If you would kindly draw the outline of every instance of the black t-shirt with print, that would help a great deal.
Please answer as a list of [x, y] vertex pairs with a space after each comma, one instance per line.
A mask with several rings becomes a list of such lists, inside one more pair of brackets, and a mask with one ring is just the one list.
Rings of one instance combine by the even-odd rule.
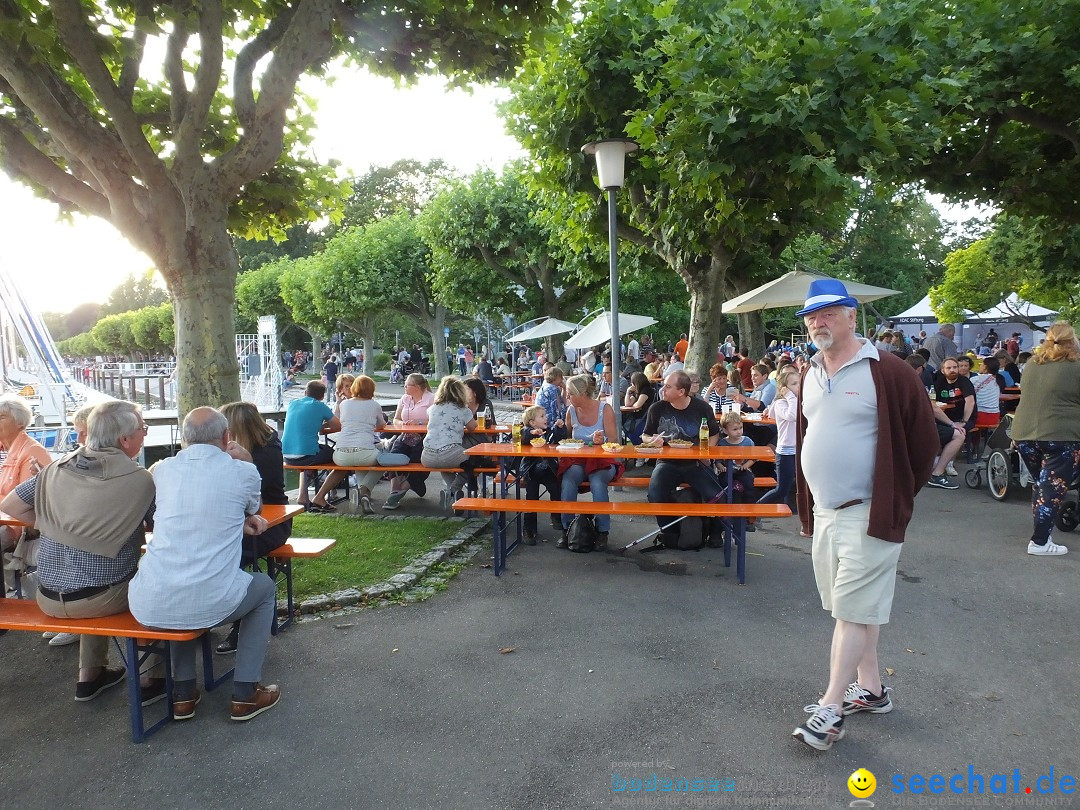
[[[945, 403], [944, 412], [952, 422], [962, 422], [964, 415], [964, 401], [967, 396], [975, 397], [974, 387], [969, 379], [961, 375], [952, 382], [948, 382], [942, 373], [935, 376], [933, 388], [937, 401]], [[967, 426], [973, 425], [977, 409], [973, 408]]]

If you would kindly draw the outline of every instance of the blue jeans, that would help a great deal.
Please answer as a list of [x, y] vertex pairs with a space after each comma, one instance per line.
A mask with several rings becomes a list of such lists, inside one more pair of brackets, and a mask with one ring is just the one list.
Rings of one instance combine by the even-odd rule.
[[[574, 464], [563, 473], [561, 483], [561, 501], [576, 501], [578, 496], [578, 488], [584, 481], [586, 477], [585, 468], [583, 464]], [[614, 476], [616, 470], [615, 466], [609, 466], [604, 469], [596, 471], [588, 476], [593, 502], [609, 502], [607, 486]], [[610, 515], [597, 515], [596, 520], [597, 530], [601, 532], [608, 532], [610, 528]], [[564, 529], [568, 527], [574, 516], [573, 514], [564, 514], [561, 519]]]
[[[650, 480], [647, 497], [649, 502], [660, 503], [674, 502], [674, 493], [680, 484], [686, 483], [706, 502], [718, 496], [723, 490], [723, 484], [711, 468], [697, 462], [691, 463], [675, 463], [660, 461], [656, 465]], [[669, 525], [678, 518], [670, 516], [658, 516], [656, 519], [661, 530], [666, 530]]]
[[768, 492], [757, 501], [761, 504], [786, 503], [792, 487], [795, 481], [796, 465], [796, 455], [781, 455], [777, 454], [775, 458], [775, 463], [777, 483], [776, 487]]

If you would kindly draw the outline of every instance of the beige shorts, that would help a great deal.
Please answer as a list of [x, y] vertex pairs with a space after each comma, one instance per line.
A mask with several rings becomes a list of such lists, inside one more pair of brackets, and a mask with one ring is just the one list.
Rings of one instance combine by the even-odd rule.
[[814, 529], [812, 556], [816, 580], [823, 607], [836, 619], [862, 624], [879, 625], [888, 623], [893, 599], [897, 564], [902, 544], [882, 540], [868, 536], [869, 502], [838, 510], [814, 507]]

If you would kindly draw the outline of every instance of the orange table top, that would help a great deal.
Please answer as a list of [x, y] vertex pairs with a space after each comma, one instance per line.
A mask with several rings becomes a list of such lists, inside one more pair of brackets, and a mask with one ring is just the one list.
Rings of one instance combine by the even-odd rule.
[[599, 446], [586, 445], [572, 450], [559, 450], [557, 445], [546, 445], [535, 447], [528, 443], [516, 448], [510, 443], [484, 443], [465, 449], [466, 455], [498, 457], [564, 457], [576, 459], [613, 457], [618, 458], [652, 458], [671, 461], [710, 460], [742, 460], [771, 461], [775, 458], [773, 449], [767, 446], [744, 447], [728, 445], [711, 446], [705, 453], [697, 446], [687, 449], [664, 447], [659, 453], [642, 453], [634, 445], [624, 445], [613, 451], [608, 451]]

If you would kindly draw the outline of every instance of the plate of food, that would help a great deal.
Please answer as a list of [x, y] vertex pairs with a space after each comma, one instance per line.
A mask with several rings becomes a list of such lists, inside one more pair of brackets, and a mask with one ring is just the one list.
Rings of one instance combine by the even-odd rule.
[[694, 442], [682, 439], [673, 439], [668, 442], [670, 447], [675, 448], [687, 449], [694, 447]]
[[541, 437], [537, 437], [530, 440], [530, 444], [535, 447], [541, 447], [547, 444], [547, 440]]
[[602, 445], [602, 449], [607, 452], [613, 453], [618, 452], [622, 449], [622, 445], [612, 442], [606, 442]]
[[568, 451], [577, 450], [585, 446], [584, 441], [575, 439], [562, 439], [556, 448], [561, 451]]

